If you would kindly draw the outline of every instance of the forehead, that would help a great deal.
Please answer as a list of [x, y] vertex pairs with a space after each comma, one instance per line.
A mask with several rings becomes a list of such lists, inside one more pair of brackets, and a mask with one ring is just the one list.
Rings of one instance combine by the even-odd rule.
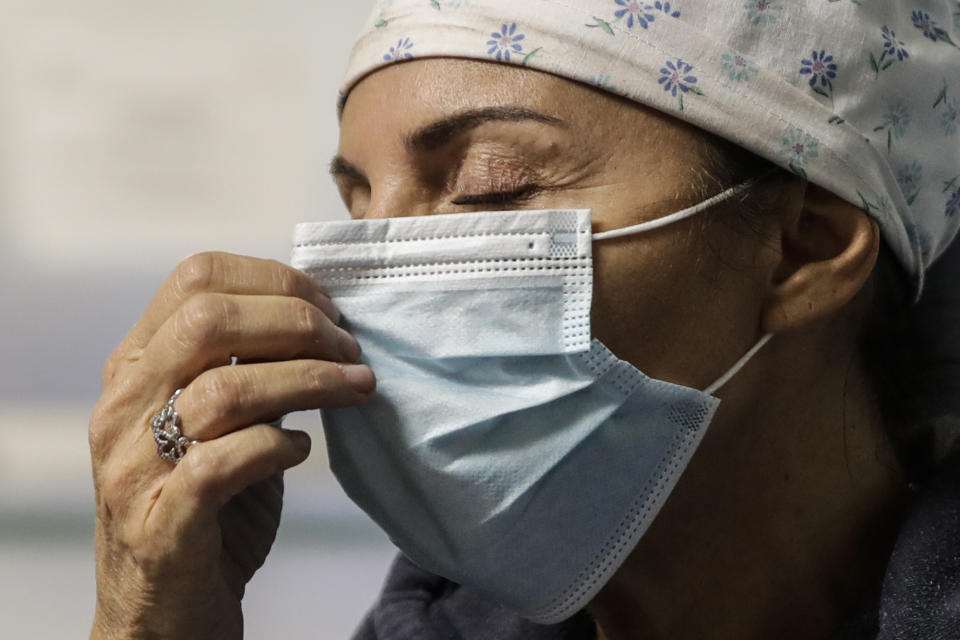
[[408, 129], [462, 110], [508, 105], [525, 107], [559, 119], [583, 130], [590, 130], [598, 135], [612, 134], [621, 140], [661, 144], [699, 145], [705, 136], [699, 129], [656, 110], [566, 78], [537, 70], [511, 65], [457, 58], [427, 58], [394, 64], [371, 73], [353, 87], [342, 111], [341, 128], [345, 133], [352, 130], [367, 131], [375, 123], [380, 129], [400, 127]]
[[502, 105], [507, 102], [527, 106], [540, 105], [543, 110], [553, 111], [556, 116], [570, 115], [573, 98], [578, 94], [589, 94], [590, 90], [566, 79], [536, 70], [475, 60], [448, 58], [428, 58], [399, 63], [376, 70], [356, 84], [350, 93], [343, 111], [343, 124], [348, 126], [351, 115], [375, 105], [380, 112], [398, 111], [401, 106], [416, 107], [418, 112], [427, 118], [460, 110]]

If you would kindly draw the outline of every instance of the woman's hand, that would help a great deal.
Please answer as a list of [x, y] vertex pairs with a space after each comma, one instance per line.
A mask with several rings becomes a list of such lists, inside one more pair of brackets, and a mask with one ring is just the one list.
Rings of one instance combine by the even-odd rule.
[[[351, 336], [336, 326], [339, 315], [332, 303], [304, 274], [278, 262], [221, 254], [198, 254], [181, 263], [160, 288], [146, 313], [108, 360], [103, 375], [104, 392], [92, 415], [89, 432], [96, 497], [97, 608], [91, 638], [225, 639], [242, 637], [241, 597], [245, 583], [265, 560], [279, 523], [281, 472], [304, 461], [311, 442], [306, 433], [278, 429], [266, 424], [291, 411], [362, 404], [376, 387], [372, 372], [359, 363], [360, 348]], [[185, 389], [175, 403], [186, 436], [197, 441], [176, 466], [159, 458], [149, 422], [179, 387]], [[233, 356], [248, 364], [228, 366]]]

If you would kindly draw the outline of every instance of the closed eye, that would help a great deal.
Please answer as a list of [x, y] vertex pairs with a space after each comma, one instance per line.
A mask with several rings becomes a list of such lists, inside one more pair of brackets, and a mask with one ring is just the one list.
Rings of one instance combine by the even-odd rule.
[[452, 204], [461, 206], [480, 205], [496, 205], [501, 206], [511, 204], [516, 204], [527, 201], [539, 193], [540, 189], [534, 185], [528, 185], [511, 191], [497, 192], [461, 196], [451, 202]]

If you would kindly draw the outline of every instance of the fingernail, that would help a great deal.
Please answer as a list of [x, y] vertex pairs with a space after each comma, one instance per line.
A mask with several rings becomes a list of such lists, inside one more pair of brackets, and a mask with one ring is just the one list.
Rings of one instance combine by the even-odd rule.
[[338, 328], [338, 347], [344, 362], [359, 363], [361, 358], [362, 350], [356, 339], [349, 333], [342, 329]]
[[364, 365], [347, 364], [339, 366], [343, 374], [348, 381], [357, 393], [366, 394], [370, 393], [376, 388], [376, 381], [374, 373], [368, 366]]
[[312, 444], [310, 436], [307, 433], [299, 431], [288, 431], [287, 436], [295, 447], [299, 450], [308, 454], [311, 449]]
[[316, 305], [334, 324], [338, 324], [341, 320], [341, 314], [338, 308], [336, 307], [331, 298], [322, 292], [317, 292], [314, 301]]

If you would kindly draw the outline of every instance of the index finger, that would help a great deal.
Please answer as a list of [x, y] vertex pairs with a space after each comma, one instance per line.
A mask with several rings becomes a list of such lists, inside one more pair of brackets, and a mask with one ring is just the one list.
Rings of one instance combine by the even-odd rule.
[[210, 292], [244, 295], [273, 295], [297, 297], [312, 303], [323, 312], [335, 323], [339, 322], [340, 314], [328, 296], [311, 281], [304, 273], [278, 261], [216, 252], [194, 254], [180, 263], [161, 285], [147, 309], [139, 321], [130, 331], [124, 341], [128, 348], [143, 349], [157, 331], [188, 298], [199, 293]]

